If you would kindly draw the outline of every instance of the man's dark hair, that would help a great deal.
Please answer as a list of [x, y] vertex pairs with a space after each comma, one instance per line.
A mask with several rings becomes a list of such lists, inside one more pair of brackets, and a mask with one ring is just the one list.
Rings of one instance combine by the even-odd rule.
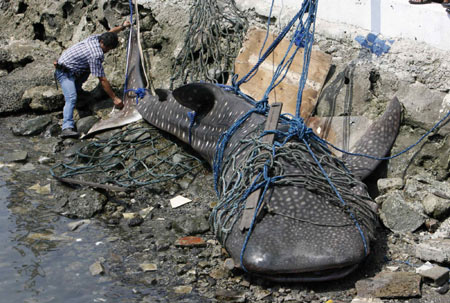
[[118, 45], [119, 43], [117, 34], [112, 32], [105, 32], [99, 36], [99, 41], [103, 42], [103, 45], [111, 49], [115, 49]]

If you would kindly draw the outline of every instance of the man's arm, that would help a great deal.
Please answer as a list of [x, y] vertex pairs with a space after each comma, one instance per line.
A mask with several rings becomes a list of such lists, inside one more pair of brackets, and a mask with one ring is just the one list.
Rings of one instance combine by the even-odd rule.
[[121, 108], [124, 106], [122, 100], [118, 97], [115, 94], [109, 82], [106, 77], [98, 77], [99, 80], [104, 90], [113, 101], [115, 106], [119, 108]]
[[122, 25], [117, 26], [113, 28], [108, 32], [111, 32], [116, 33], [116, 34], [120, 32], [126, 28], [131, 26], [131, 25], [130, 21], [126, 20]]

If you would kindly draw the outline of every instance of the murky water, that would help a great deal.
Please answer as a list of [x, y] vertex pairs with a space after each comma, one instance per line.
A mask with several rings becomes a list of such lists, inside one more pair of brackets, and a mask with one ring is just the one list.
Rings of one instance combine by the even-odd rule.
[[[121, 237], [116, 232], [96, 220], [74, 231], [67, 225], [76, 221], [60, 216], [54, 212], [55, 201], [49, 190], [51, 179], [47, 167], [39, 164], [36, 159], [42, 151], [36, 152], [34, 139], [13, 137], [1, 122], [0, 123], [3, 144], [0, 155], [0, 242], [2, 246], [0, 250], [0, 302], [104, 302], [141, 302], [147, 290], [122, 282], [119, 277], [111, 278], [106, 269], [106, 274], [93, 276], [88, 268], [97, 261], [104, 261], [112, 254], [114, 243]], [[25, 163], [5, 163], [1, 161], [3, 156], [16, 150], [29, 150], [29, 160]]]

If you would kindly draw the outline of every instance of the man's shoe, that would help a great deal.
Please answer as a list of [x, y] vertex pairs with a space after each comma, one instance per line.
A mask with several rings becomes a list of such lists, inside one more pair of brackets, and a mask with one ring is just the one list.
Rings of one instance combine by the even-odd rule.
[[74, 128], [65, 128], [67, 129], [63, 129], [60, 136], [62, 138], [78, 138], [79, 136], [78, 132], [76, 132]]

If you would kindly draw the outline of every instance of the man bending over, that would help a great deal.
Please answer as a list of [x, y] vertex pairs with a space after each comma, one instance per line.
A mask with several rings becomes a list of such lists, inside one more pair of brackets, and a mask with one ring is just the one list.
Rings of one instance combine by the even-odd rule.
[[81, 91], [82, 85], [87, 79], [90, 73], [98, 78], [104, 90], [113, 101], [115, 106], [119, 108], [123, 108], [123, 102], [114, 92], [109, 82], [106, 77], [103, 67], [104, 55], [118, 46], [118, 33], [131, 25], [129, 21], [125, 21], [121, 26], [114, 27], [108, 32], [98, 35], [93, 35], [65, 50], [57, 61], [54, 62], [55, 68], [55, 76], [61, 86], [65, 100], [65, 105], [63, 109], [63, 121], [61, 138], [77, 138], [79, 134], [76, 130], [73, 118], [73, 113], [77, 99], [77, 93]]

